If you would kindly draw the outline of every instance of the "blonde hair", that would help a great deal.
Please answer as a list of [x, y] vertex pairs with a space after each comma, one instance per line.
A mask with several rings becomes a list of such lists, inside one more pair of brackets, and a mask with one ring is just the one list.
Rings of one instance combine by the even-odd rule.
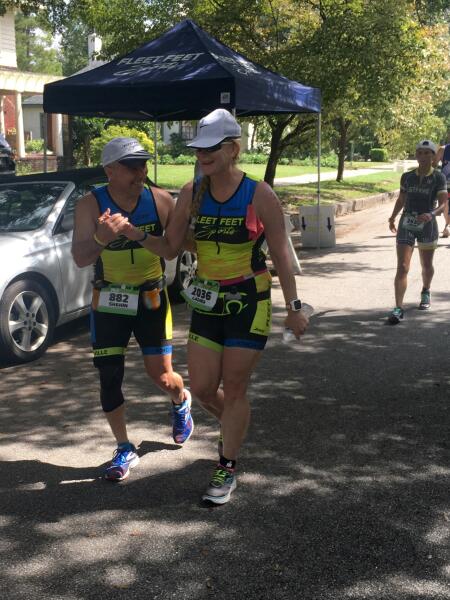
[[[210, 176], [202, 176], [200, 182], [195, 191], [191, 205], [190, 216], [190, 223], [186, 239], [189, 242], [194, 243], [194, 234], [195, 222], [198, 215], [201, 203], [204, 193], [208, 190], [210, 183]], [[228, 138], [222, 141], [231, 141], [238, 150], [236, 156], [235, 155], [232, 160], [234, 166], [239, 159], [240, 151], [240, 145], [237, 139]]]

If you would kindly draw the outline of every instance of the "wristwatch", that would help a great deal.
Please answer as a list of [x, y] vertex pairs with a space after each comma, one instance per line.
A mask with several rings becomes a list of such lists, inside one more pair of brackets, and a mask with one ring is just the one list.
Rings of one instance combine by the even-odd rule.
[[302, 307], [302, 304], [300, 299], [293, 299], [295, 300], [291, 300], [286, 306], [287, 309], [295, 312], [300, 311]]

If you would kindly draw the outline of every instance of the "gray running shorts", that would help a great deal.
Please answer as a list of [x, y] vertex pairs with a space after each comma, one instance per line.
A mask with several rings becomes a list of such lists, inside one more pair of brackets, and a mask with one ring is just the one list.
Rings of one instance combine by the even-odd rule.
[[407, 215], [403, 214], [400, 219], [397, 230], [396, 240], [398, 245], [407, 245], [414, 247], [416, 239], [417, 240], [417, 244], [420, 249], [426, 249], [433, 250], [438, 246], [439, 231], [437, 222], [435, 217], [429, 222], [425, 223], [423, 229], [420, 231], [411, 231], [404, 226], [404, 222]]

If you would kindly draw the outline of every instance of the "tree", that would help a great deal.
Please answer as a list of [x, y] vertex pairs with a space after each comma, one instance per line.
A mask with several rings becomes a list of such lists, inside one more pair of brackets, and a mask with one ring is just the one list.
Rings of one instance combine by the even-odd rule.
[[[155, 37], [184, 17], [193, 18], [209, 32], [255, 61], [290, 78], [321, 89], [323, 97], [323, 125], [330, 139], [334, 137], [339, 157], [338, 179], [342, 178], [347, 141], [363, 127], [377, 127], [397, 102], [398, 97], [410, 93], [424, 64], [428, 61], [424, 36], [429, 35], [436, 44], [435, 26], [445, 17], [450, 1], [436, 0], [299, 0], [235, 0], [231, 3], [220, 0], [132, 0], [128, 3], [118, 0], [52, 0], [41, 5], [49, 21], [57, 29], [74, 22], [82, 22], [91, 30], [95, 30], [103, 39], [102, 58], [109, 58], [126, 53], [145, 41]], [[284, 115], [267, 119], [271, 132], [271, 144], [265, 179], [272, 184], [277, 163], [283, 152], [293, 144], [311, 144], [315, 122], [311, 115]], [[442, 53], [442, 70], [446, 72], [448, 59], [440, 47], [436, 50]], [[38, 1], [28, 0], [24, 5], [37, 7]]]
[[449, 116], [450, 94], [448, 86], [448, 72], [442, 69], [442, 56], [448, 56], [450, 48], [447, 27], [432, 26], [433, 34], [428, 34], [424, 28], [424, 44], [423, 55], [427, 58], [422, 61], [422, 66], [411, 83], [411, 93], [399, 94], [394, 102], [388, 107], [379, 123], [378, 134], [381, 141], [396, 154], [403, 152], [413, 154], [417, 141], [422, 138], [430, 138], [438, 142], [445, 139], [450, 122]]
[[51, 34], [45, 30], [45, 24], [42, 19], [36, 16], [25, 16], [21, 13], [17, 13], [15, 19], [17, 64], [20, 70], [25, 71], [58, 75], [62, 75], [62, 70], [57, 50], [52, 45], [53, 42]]
[[61, 51], [62, 72], [64, 76], [69, 76], [83, 68], [86, 67], [89, 58], [88, 53], [88, 36], [90, 31], [87, 25], [82, 22], [74, 22], [72, 25], [63, 27], [60, 31], [60, 40], [59, 44]]

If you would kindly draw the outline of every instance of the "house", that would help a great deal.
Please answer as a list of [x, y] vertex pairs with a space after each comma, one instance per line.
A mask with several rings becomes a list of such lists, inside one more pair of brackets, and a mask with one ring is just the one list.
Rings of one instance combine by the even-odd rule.
[[[45, 84], [58, 80], [60, 77], [43, 74], [18, 71], [17, 65], [14, 10], [8, 10], [5, 15], [0, 17], [0, 132], [4, 133], [19, 158], [25, 158], [25, 137], [44, 137], [47, 132], [47, 145], [58, 156], [63, 156], [62, 115], [44, 115], [43, 111], [39, 112], [39, 125], [26, 130], [26, 126], [30, 127], [31, 112], [36, 112], [36, 104], [26, 103], [26, 97], [31, 96], [42, 96]], [[31, 133], [33, 130], [40, 135], [35, 136]], [[24, 111], [28, 115], [25, 120]]]

